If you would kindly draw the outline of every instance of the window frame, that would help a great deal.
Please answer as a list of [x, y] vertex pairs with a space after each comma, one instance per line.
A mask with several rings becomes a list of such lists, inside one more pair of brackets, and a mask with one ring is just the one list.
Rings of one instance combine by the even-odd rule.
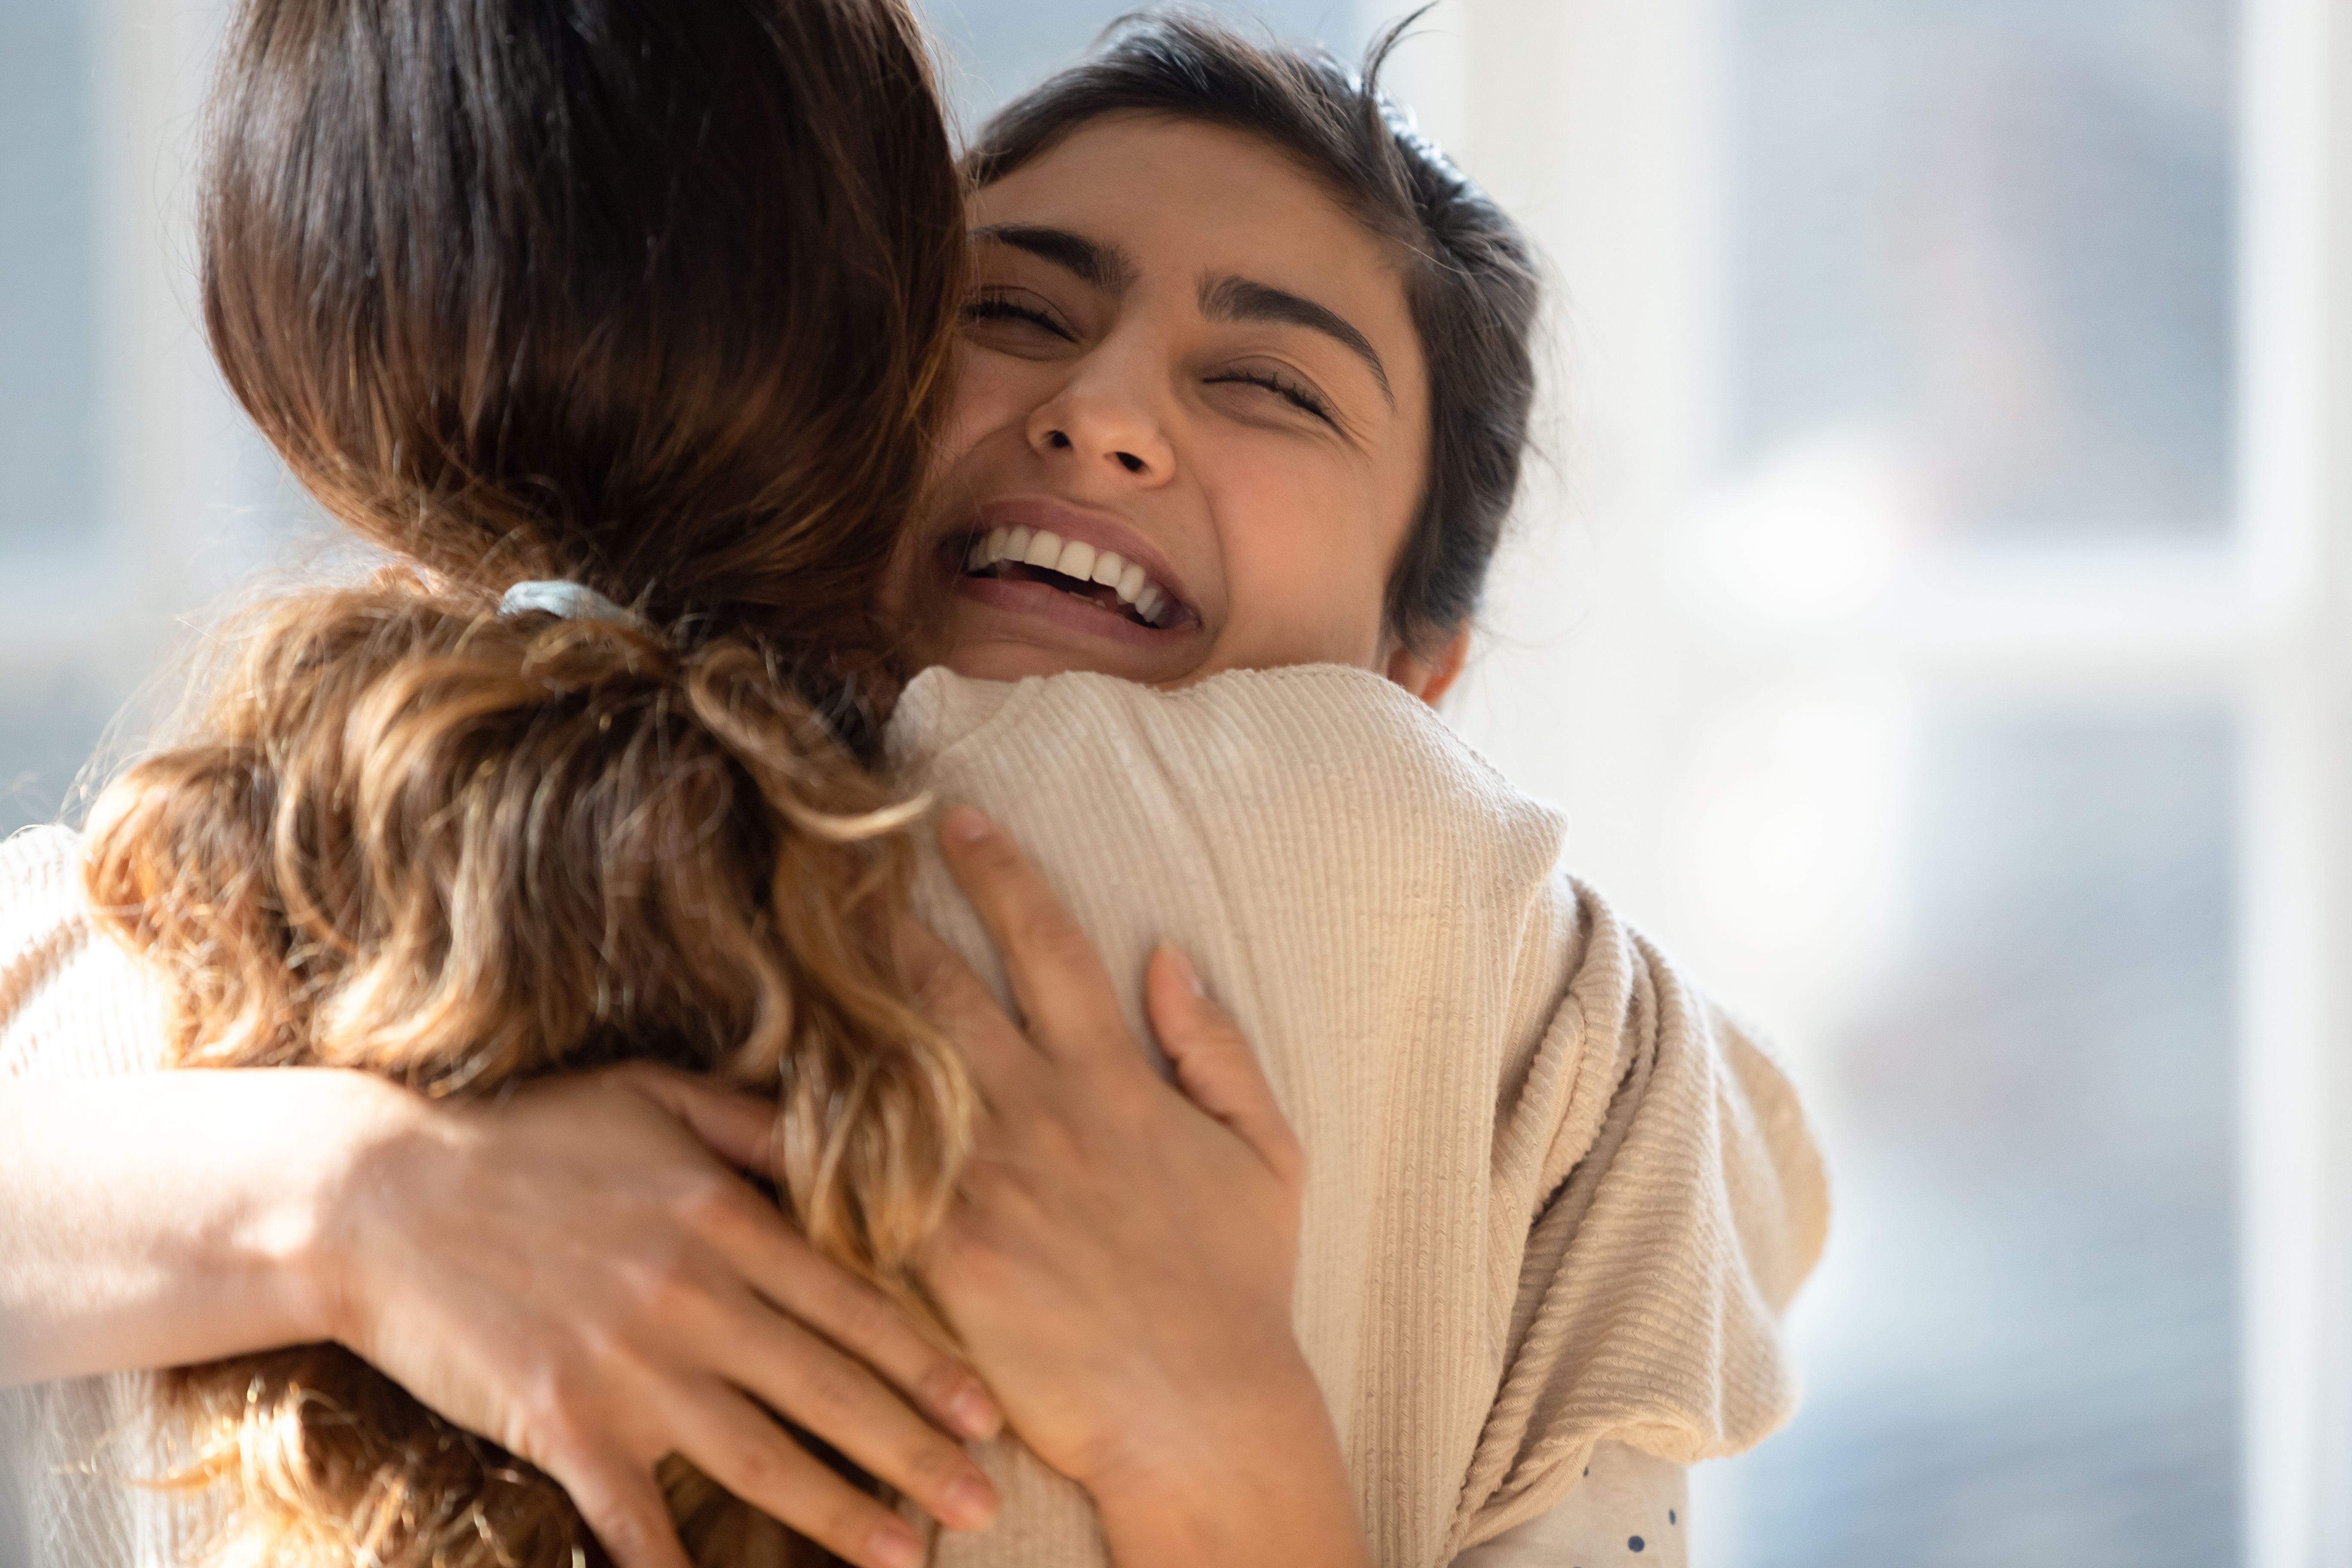
[[[2197, 544], [1956, 548], [1935, 563], [1924, 598], [1873, 618], [1795, 625], [1695, 611], [1667, 537], [1696, 504], [1724, 404], [1724, 329], [1729, 0], [1468, 0], [1430, 22], [1451, 36], [1400, 75], [1440, 108], [1431, 132], [1534, 229], [1570, 300], [1559, 332], [1569, 386], [1559, 440], [1590, 474], [1536, 495], [1529, 509], [1570, 512], [1587, 537], [1573, 563], [1598, 581], [1570, 611], [1590, 622], [1576, 643], [1475, 679], [1457, 718], [1509, 766], [1534, 700], [1522, 688], [1549, 678], [1553, 709], [1603, 716], [1610, 768], [1654, 771], [1667, 752], [1655, 722], [1609, 706], [1575, 660], [1679, 659], [1651, 693], [1706, 713], [1710, 685], [1752, 684], [1755, 669], [1895, 665], [1909, 676], [2031, 704], [2053, 698], [2200, 702], [2231, 713], [2238, 740], [2236, 965], [2243, 1563], [2247, 1568], [2310, 1568], [2352, 1562], [2352, 1139], [2331, 1133], [2352, 1125], [2352, 0], [2239, 0], [2236, 514], [2221, 540]], [[1634, 787], [1570, 784], [1570, 812], [1611, 825], [1593, 868], [1671, 928], [1677, 899], [1660, 871], [1672, 832]], [[1621, 595], [1669, 626], [1643, 639], [1595, 604]], [[1545, 635], [1506, 583], [1498, 590], [1506, 638]], [[1639, 177], [1611, 163], [1639, 148]], [[1391, 5], [1363, 0], [1367, 20], [1385, 19]]]

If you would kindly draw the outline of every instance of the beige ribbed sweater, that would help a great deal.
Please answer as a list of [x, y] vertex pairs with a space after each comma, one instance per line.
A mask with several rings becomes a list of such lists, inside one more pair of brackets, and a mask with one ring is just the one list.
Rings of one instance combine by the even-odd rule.
[[[1295, 1319], [1345, 1444], [1378, 1563], [1427, 1568], [1555, 1507], [1604, 1440], [1681, 1464], [1748, 1447], [1788, 1418], [1796, 1391], [1776, 1317], [1818, 1256], [1826, 1220], [1822, 1173], [1791, 1089], [1775, 1064], [1560, 867], [1562, 819], [1512, 789], [1416, 700], [1376, 677], [1331, 666], [1223, 676], [1175, 695], [1088, 674], [997, 686], [932, 670], [912, 684], [890, 729], [894, 760], [940, 799], [977, 804], [1013, 830], [1095, 939], [1141, 1038], [1140, 973], [1158, 940], [1181, 942], [1255, 1044], [1310, 1159]], [[132, 1067], [157, 1037], [134, 971], [58, 927], [0, 927], [0, 1078], [61, 1051], [103, 1070]], [[942, 1568], [1065, 1568], [1105, 1560], [1085, 1498], [1009, 1440], [982, 1454], [1008, 1504], [990, 1532], [940, 1541]], [[919, 910], [993, 982], [1001, 968], [935, 858], [919, 873]], [[54, 960], [75, 948], [92, 968], [59, 985]]]
[[[0, 1083], [15, 1078], [92, 1079], [152, 1070], [164, 1038], [164, 995], [126, 951], [98, 936], [86, 915], [80, 889], [79, 838], [60, 829], [37, 829], [0, 846]], [[0, 1459], [8, 1461], [0, 1487], [0, 1553], [17, 1546], [33, 1552], [31, 1568], [181, 1568], [188, 1558], [173, 1534], [186, 1521], [123, 1481], [157, 1473], [142, 1428], [149, 1379], [128, 1373], [0, 1392]]]
[[[1310, 1157], [1295, 1321], [1340, 1430], [1379, 1563], [1435, 1565], [1559, 1500], [1604, 1437], [1683, 1464], [1748, 1447], [1788, 1418], [1797, 1386], [1776, 1320], [1819, 1254], [1827, 1218], [1822, 1173], [1792, 1090], [1775, 1063], [1561, 867], [1563, 818], [1514, 789], [1418, 701], [1375, 675], [1321, 666], [1223, 676], [1174, 695], [1083, 673], [1002, 686], [929, 671], [909, 688], [892, 733], [908, 773], [940, 797], [987, 809], [1027, 848], [1098, 945], [1140, 1034], [1139, 976], [1160, 939], [1183, 945], [1254, 1043]], [[1009, 1444], [984, 1461], [1014, 1504], [986, 1535], [944, 1539], [938, 1561], [953, 1568], [1058, 1568], [1104, 1560], [1082, 1497]], [[918, 884], [923, 913], [988, 976], [1000, 973], [972, 917], [933, 861]]]

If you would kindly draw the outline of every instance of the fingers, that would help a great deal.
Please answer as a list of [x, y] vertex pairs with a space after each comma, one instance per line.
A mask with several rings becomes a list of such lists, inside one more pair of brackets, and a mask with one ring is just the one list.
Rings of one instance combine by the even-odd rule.
[[611, 1068], [604, 1075], [605, 1083], [641, 1095], [685, 1124], [712, 1152], [740, 1169], [767, 1175], [773, 1173], [773, 1147], [779, 1116], [775, 1104], [754, 1096], [731, 1092], [673, 1068], [640, 1061]]
[[679, 1416], [680, 1453], [729, 1491], [847, 1561], [869, 1568], [918, 1568], [925, 1552], [912, 1527], [874, 1498], [856, 1489], [799, 1447], [775, 1420], [734, 1391], [715, 1386]]
[[541, 1466], [566, 1491], [617, 1568], [692, 1568], [676, 1533], [664, 1496], [650, 1474], [622, 1459], [601, 1454], [582, 1453], [547, 1456]]
[[[893, 1394], [884, 1378], [903, 1388], [946, 1426], [976, 1438], [993, 1435], [1003, 1418], [975, 1376], [924, 1338], [908, 1313], [884, 1293], [814, 1249], [772, 1205], [740, 1182], [715, 1172], [684, 1213], [690, 1225], [725, 1260], [733, 1284], [693, 1337], [717, 1352], [710, 1368], [805, 1427], [954, 1529], [980, 1528], [996, 1510], [993, 1491], [961, 1446]], [[616, 1069], [612, 1079], [689, 1123], [719, 1154], [745, 1164], [766, 1167], [775, 1110], [752, 1098], [727, 1093], [677, 1073], [656, 1069]]]
[[895, 940], [902, 969], [925, 1016], [965, 1052], [984, 1100], [994, 1102], [1007, 1090], [1016, 1074], [1035, 1057], [1034, 1047], [962, 957], [916, 920], [900, 921]]
[[1192, 960], [1179, 949], [1164, 945], [1154, 952], [1146, 975], [1147, 1005], [1153, 1026], [1185, 1094], [1205, 1112], [1234, 1131], [1278, 1176], [1294, 1182], [1303, 1173], [1303, 1153], [1250, 1044], [1228, 1014], [1206, 994]]
[[1108, 973], [1085, 933], [1011, 837], [983, 815], [967, 806], [954, 806], [944, 815], [940, 839], [947, 865], [1003, 958], [1016, 1002], [1031, 1026], [1031, 1036], [1048, 1055], [1129, 1045]]
[[[783, 1313], [809, 1326], [876, 1371], [948, 1429], [973, 1440], [992, 1437], [1002, 1426], [1002, 1414], [976, 1375], [922, 1335], [901, 1307], [878, 1289], [819, 1254], [779, 1218], [772, 1234], [751, 1247], [730, 1247], [728, 1250], [750, 1284]], [[795, 1415], [813, 1427], [816, 1422]]]
[[931, 990], [948, 977], [961, 963], [961, 957], [922, 922], [909, 915], [899, 918], [893, 926], [894, 952], [912, 993], [919, 1001], [927, 999]]
[[898, 1401], [864, 1366], [794, 1324], [754, 1315], [738, 1329], [737, 1339], [746, 1352], [735, 1373], [745, 1390], [844, 1453], [870, 1474], [900, 1491], [928, 1513], [954, 1530], [978, 1530], [990, 1522], [998, 1509], [994, 1490], [963, 1448]]

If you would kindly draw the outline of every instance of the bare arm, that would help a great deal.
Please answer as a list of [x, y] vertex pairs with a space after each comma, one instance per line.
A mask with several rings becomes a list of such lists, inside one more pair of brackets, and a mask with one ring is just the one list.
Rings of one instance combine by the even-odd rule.
[[684, 1568], [652, 1468], [672, 1451], [850, 1561], [891, 1568], [918, 1561], [920, 1547], [903, 1522], [800, 1450], [764, 1409], [785, 1412], [953, 1526], [977, 1527], [994, 1512], [992, 1492], [953, 1436], [993, 1430], [994, 1408], [969, 1371], [923, 1340], [892, 1304], [814, 1253], [730, 1167], [764, 1163], [773, 1111], [672, 1072], [630, 1068], [532, 1086], [496, 1106], [435, 1104], [362, 1075], [320, 1070], [161, 1073], [82, 1083], [0, 1083], [0, 1375], [12, 1382], [205, 1359], [329, 1339], [356, 1350], [449, 1418], [534, 1461], [564, 1484], [615, 1558], [629, 1568]]
[[[352, 1074], [285, 1072], [247, 1075], [157, 1074], [89, 1081], [15, 1081], [0, 1091], [0, 1384], [19, 1384], [112, 1370], [185, 1363], [331, 1337], [318, 1281], [320, 1241], [312, 1196], [345, 1178], [350, 1148], [399, 1113], [400, 1091]], [[323, 1127], [350, 1128], [353, 1142], [337, 1149], [318, 1134]]]
[[905, 1525], [799, 1450], [755, 1404], [790, 1415], [948, 1523], [970, 1527], [993, 1512], [992, 1493], [955, 1438], [994, 1430], [995, 1408], [977, 1380], [877, 1293], [818, 1256], [737, 1173], [766, 1164], [773, 1109], [659, 1069], [638, 1068], [533, 1084], [495, 1105], [432, 1103], [372, 1077], [319, 1069], [156, 1072], [163, 1023], [143, 972], [89, 928], [76, 836], [51, 828], [0, 845], [0, 1384], [174, 1364], [331, 1339], [350, 1345], [449, 1418], [536, 1460], [565, 1485], [624, 1568], [675, 1568], [682, 1563], [650, 1470], [673, 1450], [850, 1561], [885, 1564], [919, 1550]]

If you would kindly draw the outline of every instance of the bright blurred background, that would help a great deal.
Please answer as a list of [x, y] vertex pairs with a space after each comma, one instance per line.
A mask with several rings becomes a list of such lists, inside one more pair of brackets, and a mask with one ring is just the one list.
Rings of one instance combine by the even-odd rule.
[[[1797, 1424], [1754, 1456], [1698, 1475], [1694, 1559], [1710, 1568], [2302, 1568], [2352, 1564], [2352, 1211], [2341, 1127], [2352, 1123], [2352, 3], [2324, 0], [1444, 0], [1394, 62], [1392, 89], [1538, 237], [1557, 283], [1545, 447], [1454, 721], [1524, 784], [1572, 809], [1582, 869], [1784, 1046], [1828, 1142], [1840, 1210], [1829, 1258], [1794, 1314], [1811, 1387]], [[199, 0], [0, 0], [0, 832], [61, 814], [75, 771], [170, 645], [256, 567], [315, 551], [319, 530], [215, 385], [187, 308], [186, 144], [220, 6]], [[1123, 6], [1089, 0], [928, 0], [965, 122], [1076, 51]], [[1393, 11], [1388, 0], [1235, 0], [1225, 10], [1351, 55]]]

